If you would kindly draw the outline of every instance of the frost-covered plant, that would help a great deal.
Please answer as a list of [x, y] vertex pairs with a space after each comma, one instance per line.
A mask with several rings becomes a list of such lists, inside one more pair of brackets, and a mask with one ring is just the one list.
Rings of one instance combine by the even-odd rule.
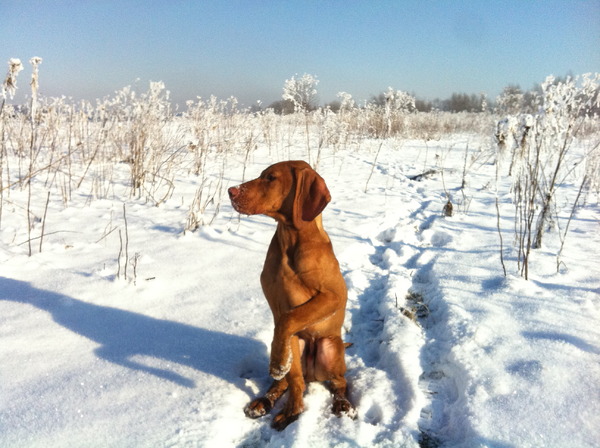
[[567, 176], [575, 174], [573, 167], [585, 162], [586, 155], [574, 154], [572, 150], [574, 142], [589, 121], [597, 119], [593, 114], [600, 106], [599, 90], [600, 74], [596, 73], [557, 82], [551, 75], [541, 86], [540, 106], [538, 112], [534, 115], [523, 114], [502, 120], [497, 127], [496, 135], [499, 151], [505, 150], [509, 139], [512, 147], [511, 164], [513, 202], [515, 206], [515, 232], [518, 249], [518, 262], [521, 275], [528, 279], [529, 259], [531, 250], [542, 247], [543, 237], [554, 213], [556, 192]]
[[[204, 177], [200, 186], [196, 191], [187, 215], [184, 231], [194, 231], [204, 225], [210, 225], [217, 216], [220, 210], [222, 196], [224, 192], [225, 184], [224, 180], [225, 176], [225, 160], [223, 159], [218, 174], [213, 173], [208, 177]], [[211, 217], [208, 208], [212, 206], [212, 215]]]
[[[254, 114], [238, 109], [238, 101], [234, 96], [224, 101], [212, 96], [207, 100], [198, 97], [196, 102], [187, 102], [187, 110], [182, 116], [188, 139], [187, 153], [192, 155], [192, 174], [197, 176], [200, 184], [190, 206], [185, 226], [186, 230], [192, 231], [203, 225], [210, 225], [219, 212], [222, 201], [225, 196], [225, 188], [224, 175], [229, 159], [236, 156], [243, 157], [244, 168], [242, 178], [245, 174], [246, 166], [250, 162], [253, 152], [257, 146], [257, 141], [261, 132], [271, 138], [269, 131], [263, 128], [270, 127], [275, 115], [272, 111], [261, 112]], [[219, 167], [217, 175], [215, 167]]]
[[318, 109], [313, 114], [314, 123], [317, 133], [317, 157], [313, 167], [317, 170], [321, 159], [322, 151], [325, 147], [333, 146], [335, 153], [339, 147], [347, 142], [348, 128], [348, 123], [344, 121], [341, 111], [337, 114], [333, 112], [330, 108]]
[[242, 132], [243, 122], [249, 115], [239, 110], [237, 98], [231, 97], [226, 101], [218, 100], [214, 95], [207, 100], [198, 97], [196, 102], [188, 101], [187, 110], [184, 114], [185, 124], [191, 140], [188, 145], [188, 149], [194, 153], [194, 174], [204, 176], [204, 171], [207, 159], [211, 152], [222, 153], [230, 152], [235, 147], [238, 137]]
[[482, 92], [480, 95], [481, 105], [481, 112], [484, 113], [488, 112], [488, 102], [486, 93]]
[[271, 107], [262, 111], [257, 115], [260, 125], [264, 142], [267, 144], [269, 150], [269, 154], [272, 154], [275, 143], [279, 141], [281, 132], [281, 119]]
[[542, 238], [547, 221], [550, 217], [550, 208], [553, 203], [556, 190], [562, 182], [569, 169], [567, 161], [573, 142], [578, 136], [585, 123], [592, 119], [592, 111], [600, 107], [600, 98], [598, 94], [600, 79], [600, 73], [595, 75], [587, 74], [582, 76], [580, 88], [577, 84], [577, 78], [569, 78], [564, 82], [555, 83], [553, 77], [549, 77], [542, 85], [543, 93], [543, 111], [539, 114], [540, 118], [536, 126], [541, 127], [541, 141], [538, 145], [543, 153], [545, 149], [546, 162], [541, 168], [540, 191], [542, 208], [538, 219], [534, 247], [539, 249], [542, 245]]
[[338, 129], [331, 131], [338, 134], [334, 144], [339, 145], [345, 145], [347, 144], [352, 131], [359, 136], [362, 136], [360, 121], [358, 117], [361, 113], [357, 107], [354, 99], [348, 92], [340, 92], [336, 95], [339, 98], [340, 104], [336, 119]]
[[35, 120], [37, 110], [39, 83], [39, 66], [42, 62], [42, 58], [38, 57], [32, 57], [29, 62], [32, 66], [32, 76], [30, 84], [32, 93], [31, 104], [31, 116], [32, 120]]
[[595, 193], [600, 198], [600, 141], [598, 141], [587, 151], [586, 162], [586, 172], [585, 176], [588, 182], [587, 187], [587, 191]]
[[288, 100], [293, 103], [295, 112], [304, 114], [306, 141], [308, 157], [308, 161], [312, 164], [311, 157], [309, 123], [309, 112], [317, 106], [317, 92], [316, 87], [320, 81], [314, 76], [306, 73], [297, 79], [295, 76], [285, 81], [282, 96], [283, 100]]
[[399, 90], [395, 90], [391, 87], [388, 87], [388, 90], [384, 93], [385, 99], [385, 104], [386, 112], [389, 111], [390, 113], [395, 112], [406, 113], [415, 111], [415, 98], [409, 94], [405, 92]]
[[416, 111], [414, 97], [405, 92], [389, 87], [387, 91], [380, 95], [373, 101], [365, 105], [366, 106], [360, 110], [364, 117], [363, 121], [366, 126], [366, 132], [377, 138], [383, 138], [400, 135], [407, 130], [406, 124], [409, 116]]
[[13, 98], [17, 88], [17, 77], [19, 72], [23, 70], [23, 66], [19, 58], [11, 58], [8, 62], [9, 69], [5, 80], [2, 85], [1, 92], [4, 101], [8, 95], [11, 99]]
[[12, 58], [8, 62], [8, 66], [9, 66], [7, 75], [0, 87], [0, 93], [2, 98], [2, 102], [0, 106], [0, 191], [0, 224], [1, 224], [4, 199], [4, 166], [6, 158], [6, 138], [5, 134], [6, 122], [8, 118], [4, 113], [4, 106], [8, 95], [12, 99], [16, 91], [16, 86], [18, 73], [24, 69], [20, 59]]
[[355, 107], [355, 102], [353, 98], [352, 99], [352, 95], [346, 92], [339, 92], [337, 95], [340, 101], [340, 106], [339, 111], [341, 114], [346, 113], [352, 111]]
[[501, 93], [496, 99], [496, 106], [497, 110], [500, 115], [515, 115], [523, 112], [524, 94], [518, 86], [506, 86]]
[[[113, 131], [114, 140], [117, 147], [124, 151], [123, 158], [131, 167], [131, 181], [132, 193], [141, 198], [142, 191], [146, 191], [155, 203], [162, 202], [163, 196], [155, 197], [159, 189], [167, 191], [167, 196], [172, 188], [172, 173], [163, 169], [169, 166], [165, 163], [174, 155], [170, 151], [179, 146], [180, 136], [177, 129], [169, 126], [169, 122], [172, 118], [171, 105], [169, 99], [169, 93], [163, 82], [150, 82], [148, 91], [139, 95], [129, 86], [118, 92], [110, 107], [118, 110], [119, 124]], [[145, 188], [145, 181], [149, 181], [149, 188]]]
[[318, 100], [316, 86], [318, 85], [319, 81], [316, 76], [306, 73], [299, 77], [294, 76], [286, 81], [285, 79], [282, 98], [290, 101], [294, 104], [296, 112], [307, 112], [315, 108]]
[[415, 98], [405, 92], [399, 90], [395, 90], [390, 86], [385, 93], [385, 115], [387, 126], [387, 136], [391, 135], [394, 123], [399, 124], [403, 115], [416, 111], [415, 104]]

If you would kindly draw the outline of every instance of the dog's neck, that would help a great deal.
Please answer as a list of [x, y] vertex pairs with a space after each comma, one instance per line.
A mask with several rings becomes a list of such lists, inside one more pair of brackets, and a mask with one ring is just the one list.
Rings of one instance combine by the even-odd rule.
[[293, 225], [278, 221], [276, 233], [277, 238], [281, 247], [294, 247], [300, 241], [315, 240], [319, 240], [319, 242], [330, 242], [330, 240], [322, 225], [322, 218], [320, 214], [312, 221], [306, 222], [299, 228]]

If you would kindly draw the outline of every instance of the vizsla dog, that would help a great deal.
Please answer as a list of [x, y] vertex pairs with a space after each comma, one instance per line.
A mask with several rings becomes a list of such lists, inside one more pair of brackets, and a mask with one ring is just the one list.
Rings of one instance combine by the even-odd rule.
[[275, 164], [263, 171], [259, 178], [228, 190], [233, 207], [240, 213], [250, 215], [262, 213], [277, 220], [277, 229], [268, 249], [260, 280], [263, 291], [273, 315], [275, 327], [271, 349], [270, 374], [275, 380], [265, 395], [250, 402], [244, 410], [247, 417], [258, 418], [268, 413], [285, 391], [289, 389], [289, 398], [281, 413], [274, 417], [272, 426], [280, 431], [298, 418], [303, 409], [303, 396], [306, 381], [329, 381], [333, 397], [333, 413], [339, 416], [343, 413], [353, 417], [354, 409], [346, 396], [345, 363], [345, 346], [341, 338], [347, 295], [346, 286], [329, 238], [322, 225], [321, 213], [331, 199], [325, 181], [304, 161], [289, 161]]

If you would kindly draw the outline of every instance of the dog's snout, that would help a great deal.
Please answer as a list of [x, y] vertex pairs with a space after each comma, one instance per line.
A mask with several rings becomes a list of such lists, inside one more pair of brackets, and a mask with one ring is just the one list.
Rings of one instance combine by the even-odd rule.
[[231, 187], [228, 189], [228, 193], [231, 200], [235, 199], [239, 194], [240, 190], [238, 187]]

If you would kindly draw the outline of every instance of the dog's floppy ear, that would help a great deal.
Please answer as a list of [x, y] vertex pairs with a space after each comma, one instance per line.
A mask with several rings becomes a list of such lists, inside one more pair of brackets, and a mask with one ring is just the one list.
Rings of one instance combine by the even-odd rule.
[[296, 191], [293, 209], [293, 224], [297, 229], [306, 222], [313, 221], [324, 209], [331, 199], [330, 193], [322, 177], [311, 168], [307, 167], [302, 169], [295, 169], [296, 181]]

